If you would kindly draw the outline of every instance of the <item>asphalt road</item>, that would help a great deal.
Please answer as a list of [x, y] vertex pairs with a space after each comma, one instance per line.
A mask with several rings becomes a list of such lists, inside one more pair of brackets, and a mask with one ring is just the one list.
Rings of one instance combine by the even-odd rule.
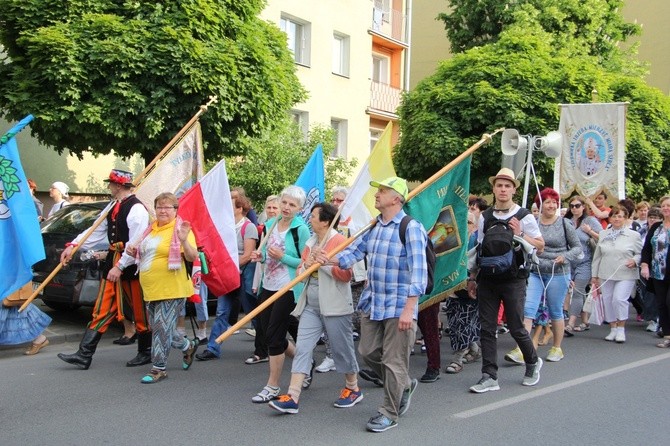
[[[609, 330], [599, 326], [564, 341], [565, 360], [544, 364], [539, 385], [531, 388], [520, 385], [524, 369], [502, 361], [502, 355], [513, 346], [509, 334], [499, 337], [500, 391], [478, 395], [469, 393], [467, 388], [479, 379], [481, 363], [466, 366], [459, 375], [443, 375], [436, 383], [419, 385], [409, 410], [395, 429], [377, 434], [365, 431], [365, 424], [382, 400], [382, 390], [361, 380], [365, 399], [351, 409], [336, 409], [332, 405], [343, 385], [343, 376], [336, 373], [316, 374], [311, 389], [302, 392], [299, 415], [282, 415], [263, 404], [253, 404], [250, 399], [267, 382], [267, 364], [245, 365], [242, 361], [251, 353], [254, 339], [242, 333], [224, 343], [224, 356], [221, 360], [194, 363], [190, 371], [181, 371], [181, 354], [173, 349], [168, 366], [169, 379], [151, 386], [139, 383], [148, 367], [128, 368], [123, 364], [135, 354], [135, 346], [122, 347], [111, 344], [112, 336], [104, 337], [88, 371], [81, 371], [57, 359], [55, 353], [76, 351], [75, 341], [54, 345], [34, 357], [21, 356], [19, 350], [0, 350], [1, 389], [0, 412], [3, 421], [0, 442], [3, 446], [43, 444], [50, 445], [232, 444], [239, 445], [281, 445], [288, 444], [341, 445], [345, 444], [386, 445], [412, 444], [431, 445], [459, 444], [472, 445], [559, 445], [574, 444], [663, 445], [670, 435], [668, 416], [670, 351], [655, 348], [657, 338], [644, 331], [645, 324], [631, 322], [627, 331], [627, 343], [620, 345], [602, 340]], [[426, 358], [419, 353], [411, 359], [412, 374], [418, 378], [425, 370]], [[446, 337], [442, 342], [444, 368], [451, 352]], [[286, 362], [281, 387], [287, 389], [291, 364]], [[323, 358], [323, 347], [317, 347], [316, 360]], [[542, 358], [549, 348], [541, 347]]]

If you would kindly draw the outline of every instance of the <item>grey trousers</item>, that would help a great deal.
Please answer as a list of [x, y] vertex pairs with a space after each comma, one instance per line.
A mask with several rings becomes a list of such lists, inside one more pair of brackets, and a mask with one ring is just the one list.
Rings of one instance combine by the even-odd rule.
[[322, 316], [318, 308], [307, 305], [300, 316], [295, 356], [292, 365], [292, 373], [302, 373], [309, 376], [311, 368], [314, 349], [323, 331], [327, 333], [333, 358], [337, 372], [342, 373], [357, 373], [359, 369], [355, 353], [353, 337], [352, 319], [350, 314], [339, 316]]
[[415, 320], [411, 329], [399, 332], [398, 325], [399, 318], [386, 319], [381, 321], [371, 321], [368, 313], [361, 316], [361, 337], [359, 343], [359, 352], [367, 365], [384, 380], [384, 395], [383, 404], [378, 408], [379, 412], [397, 422], [399, 408], [403, 392], [410, 386], [409, 361], [411, 348], [415, 341], [417, 325]]

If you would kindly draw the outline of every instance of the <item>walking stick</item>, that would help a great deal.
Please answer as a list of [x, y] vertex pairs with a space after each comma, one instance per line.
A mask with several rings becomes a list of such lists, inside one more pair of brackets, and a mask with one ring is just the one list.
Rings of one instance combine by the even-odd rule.
[[[275, 293], [233, 325], [225, 332], [220, 335], [215, 341], [220, 344], [235, 332], [248, 323], [256, 316], [273, 303], [297, 284], [305, 279], [323, 264], [315, 263]], [[411, 200], [414, 197], [451, 170], [482, 146], [491, 142], [493, 136], [505, 129], [501, 128], [496, 130], [491, 134], [484, 134], [481, 139], [437, 172], [408, 194], [407, 201]], [[343, 250], [375, 225], [378, 220], [375, 218], [353, 235], [329, 252], [327, 256], [331, 258]]]
[[[157, 162], [164, 157], [169, 150], [173, 148], [176, 144], [195, 123], [210, 105], [217, 102], [217, 96], [210, 96], [208, 102], [200, 107], [199, 111], [194, 115], [159, 153], [143, 170], [137, 177], [135, 181], [137, 184], [136, 190], [141, 186], [141, 182], [155, 166]], [[95, 222], [84, 235], [79, 244], [74, 246], [70, 256], [72, 258], [82, 244], [90, 237], [94, 230], [98, 228], [106, 218], [112, 207], [115, 201], [111, 201], [101, 213]], [[65, 263], [59, 263], [54, 269], [31, 295], [21, 306], [18, 311], [21, 312], [36, 298], [65, 265]]]

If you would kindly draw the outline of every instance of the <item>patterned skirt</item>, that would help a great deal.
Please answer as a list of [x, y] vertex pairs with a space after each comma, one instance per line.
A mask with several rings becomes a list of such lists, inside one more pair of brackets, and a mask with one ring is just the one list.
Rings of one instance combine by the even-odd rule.
[[17, 312], [19, 307], [5, 307], [0, 304], [0, 345], [13, 345], [20, 344], [32, 341], [42, 333], [50, 323], [52, 319], [32, 303], [21, 313]]
[[448, 325], [451, 333], [450, 338], [451, 347], [455, 351], [463, 350], [469, 347], [472, 342], [477, 342], [480, 338], [480, 324], [477, 300], [460, 297], [446, 299], [445, 307]]

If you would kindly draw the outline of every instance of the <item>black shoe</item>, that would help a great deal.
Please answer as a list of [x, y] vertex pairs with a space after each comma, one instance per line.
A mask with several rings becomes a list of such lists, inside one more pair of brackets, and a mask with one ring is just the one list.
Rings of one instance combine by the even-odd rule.
[[431, 383], [437, 381], [440, 377], [440, 371], [439, 369], [435, 369], [427, 368], [426, 371], [419, 381], [423, 383]]
[[81, 341], [77, 352], [69, 355], [61, 353], [57, 354], [58, 358], [66, 362], [77, 366], [81, 369], [86, 370], [90, 367], [93, 355], [102, 336], [102, 333], [91, 329], [87, 329], [84, 334]]
[[144, 365], [151, 363], [151, 350], [147, 351], [138, 352], [136, 356], [125, 364], [128, 367], [132, 367]]
[[199, 345], [204, 345], [208, 344], [208, 337], [204, 337], [206, 338], [198, 338], [199, 342]]
[[135, 342], [137, 338], [137, 333], [136, 333], [130, 337], [128, 337], [124, 335], [117, 339], [113, 341], [113, 344], [122, 345], [129, 345], [135, 343]]
[[215, 354], [210, 351], [206, 349], [203, 352], [195, 355], [195, 358], [200, 361], [205, 361], [219, 359]]
[[377, 386], [382, 388], [384, 384], [382, 379], [373, 371], [368, 369], [361, 369], [359, 372], [359, 377], [367, 381], [369, 381], [373, 383]]

